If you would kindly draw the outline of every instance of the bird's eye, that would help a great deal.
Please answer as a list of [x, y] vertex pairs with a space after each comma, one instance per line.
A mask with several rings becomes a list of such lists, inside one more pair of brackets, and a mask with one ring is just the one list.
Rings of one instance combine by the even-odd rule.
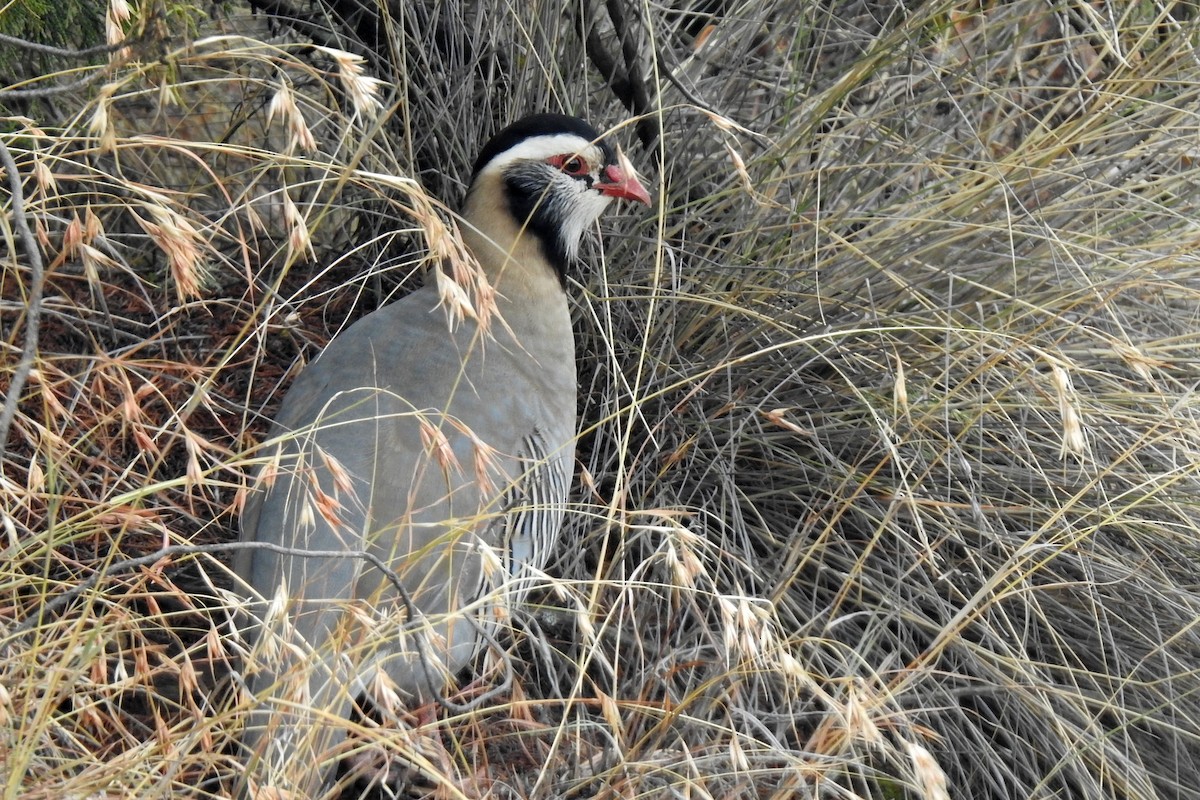
[[585, 160], [578, 156], [564, 157], [561, 164], [562, 171], [569, 175], [576, 176], [580, 176], [586, 174], [588, 169]]

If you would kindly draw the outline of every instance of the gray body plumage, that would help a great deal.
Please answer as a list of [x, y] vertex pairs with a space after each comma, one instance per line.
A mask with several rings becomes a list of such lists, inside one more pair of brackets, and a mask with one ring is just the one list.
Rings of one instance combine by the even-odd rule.
[[[452, 328], [431, 285], [369, 315], [342, 332], [294, 381], [274, 422], [261, 489], [251, 494], [241, 520], [242, 540], [282, 547], [239, 550], [234, 569], [257, 594], [246, 636], [253, 646], [246, 670], [248, 688], [257, 699], [242, 739], [259, 782], [314, 798], [327, 784], [353, 700], [386, 676], [407, 702], [426, 702], [440, 693], [487, 641], [493, 610], [516, 580], [543, 567], [561, 524], [574, 455], [576, 375], [570, 316], [555, 253], [573, 256], [578, 238], [614, 197], [650, 200], [634, 176], [614, 184], [625, 159], [605, 180], [604, 164], [617, 163], [611, 150], [594, 147], [585, 136], [552, 132], [552, 136], [514, 136], [478, 167], [464, 211], [464, 239], [498, 293], [496, 304], [500, 319], [484, 334], [470, 318]], [[514, 217], [514, 168], [526, 179], [539, 164], [545, 175], [542, 191], [575, 219], [562, 219], [563, 239], [548, 243], [545, 231], [559, 231], [536, 203], [526, 220]], [[565, 153], [587, 152], [599, 171], [600, 191], [554, 159]], [[352, 554], [370, 552], [378, 563]], [[557, 123], [568, 118], [529, 118]]]
[[[497, 592], [506, 575], [486, 576], [483, 544], [504, 560], [510, 536], [558, 531], [574, 447], [575, 379], [573, 344], [564, 294], [547, 297], [549, 321], [539, 314], [539, 326], [553, 329], [551, 338], [533, 340], [514, 317], [514, 336], [497, 329], [494, 341], [483, 341], [470, 320], [450, 332], [433, 290], [424, 289], [359, 321], [331, 344], [289, 391], [271, 436], [283, 438], [273, 486], [249, 501], [242, 523], [246, 540], [278, 542], [312, 551], [370, 551], [393, 570], [424, 619], [411, 620], [390, 577], [362, 559], [289, 556], [266, 550], [246, 551], [236, 570], [253, 587], [285, 587], [291, 630], [283, 637], [305, 655], [283, 653], [255, 673], [248, 684], [255, 695], [286, 693], [288, 667], [308, 688], [295, 698], [340, 718], [347, 717], [353, 697], [368, 688], [380, 670], [413, 700], [428, 701], [475, 655], [482, 619], [466, 610], [484, 587]], [[341, 738], [336, 726], [322, 723], [318, 716], [267, 706], [251, 717], [248, 741], [271, 741], [288, 768], [292, 758], [315, 759]], [[549, 552], [521, 539], [511, 543], [528, 568], [541, 569]], [[408, 385], [385, 376], [439, 376]], [[318, 492], [335, 499], [338, 507], [321, 512]], [[353, 482], [350, 493], [337, 487], [338, 468]], [[350, 601], [360, 603], [357, 616], [346, 612]], [[481, 488], [477, 470], [492, 484]], [[395, 628], [379, 636], [377, 624]], [[295, 531], [290, 544], [281, 530]], [[513, 525], [509, 513], [526, 518]]]

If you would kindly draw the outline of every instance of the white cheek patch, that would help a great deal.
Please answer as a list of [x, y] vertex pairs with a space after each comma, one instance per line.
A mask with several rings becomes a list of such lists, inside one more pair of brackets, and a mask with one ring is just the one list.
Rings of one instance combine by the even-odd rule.
[[567, 212], [561, 222], [562, 229], [561, 240], [572, 260], [577, 256], [579, 244], [583, 236], [591, 227], [612, 201], [612, 198], [590, 190], [582, 190], [567, 207]]

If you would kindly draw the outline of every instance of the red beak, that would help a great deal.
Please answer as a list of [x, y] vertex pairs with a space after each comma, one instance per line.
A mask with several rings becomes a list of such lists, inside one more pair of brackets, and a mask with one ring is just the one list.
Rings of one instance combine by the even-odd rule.
[[638, 178], [631, 165], [622, 153], [618, 152], [618, 164], [606, 166], [602, 171], [600, 180], [596, 187], [602, 195], [639, 202], [651, 206], [651, 197]]

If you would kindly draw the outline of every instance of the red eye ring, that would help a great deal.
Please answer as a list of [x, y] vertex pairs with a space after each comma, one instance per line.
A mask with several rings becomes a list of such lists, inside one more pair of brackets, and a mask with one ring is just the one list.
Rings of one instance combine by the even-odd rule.
[[588, 164], [583, 158], [577, 155], [559, 155], [550, 159], [550, 163], [562, 170], [566, 174], [577, 177], [588, 174]]

